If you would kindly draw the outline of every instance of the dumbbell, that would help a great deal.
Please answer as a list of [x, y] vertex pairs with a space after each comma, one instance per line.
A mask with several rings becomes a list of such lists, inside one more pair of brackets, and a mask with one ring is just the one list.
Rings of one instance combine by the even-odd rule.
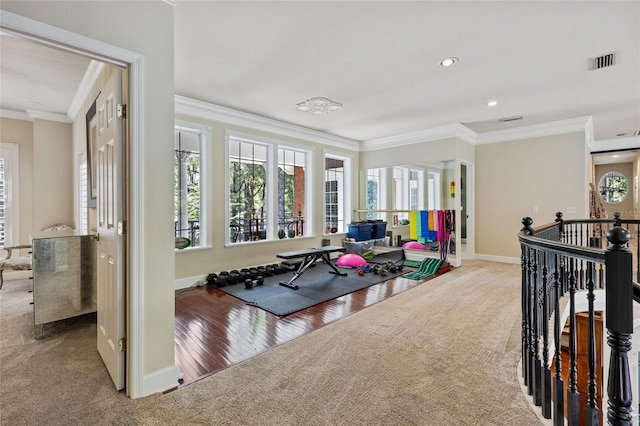
[[216, 274], [214, 273], [210, 273], [209, 275], [208, 273], [206, 280], [208, 285], [212, 285], [218, 287], [218, 288], [223, 287], [226, 285], [227, 281], [226, 279], [223, 279]]
[[233, 270], [229, 272], [229, 282], [230, 284], [234, 284], [240, 282], [240, 274], [238, 270]]
[[256, 286], [260, 286], [263, 285], [264, 281], [262, 276], [259, 276], [255, 279], [245, 279], [245, 285], [246, 289], [250, 289]]
[[[215, 281], [215, 285], [218, 287], [222, 287], [228, 284], [229, 284], [228, 273], [227, 271], [222, 271], [217, 277]], [[214, 275], [216, 274], [211, 274]]]

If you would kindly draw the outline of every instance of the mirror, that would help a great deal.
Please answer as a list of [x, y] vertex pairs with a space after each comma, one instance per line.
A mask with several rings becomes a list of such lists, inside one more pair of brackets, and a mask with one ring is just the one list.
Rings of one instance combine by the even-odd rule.
[[[395, 239], [399, 234], [403, 240], [418, 236], [415, 228], [411, 225], [412, 215], [411, 211], [429, 210], [444, 211], [455, 210], [455, 198], [456, 194], [455, 177], [455, 161], [428, 162], [371, 169], [364, 171], [361, 175], [363, 179], [361, 188], [366, 188], [365, 195], [361, 201], [361, 209], [366, 210], [375, 210], [361, 213], [359, 219], [376, 220], [385, 220], [388, 224], [387, 229], [392, 230]], [[431, 233], [424, 243], [428, 250], [438, 249], [438, 243]], [[427, 223], [431, 224], [433, 220], [426, 222], [421, 218], [413, 217], [417, 224]], [[455, 243], [448, 243], [449, 253], [455, 254]], [[419, 235], [417, 239], [422, 240]]]

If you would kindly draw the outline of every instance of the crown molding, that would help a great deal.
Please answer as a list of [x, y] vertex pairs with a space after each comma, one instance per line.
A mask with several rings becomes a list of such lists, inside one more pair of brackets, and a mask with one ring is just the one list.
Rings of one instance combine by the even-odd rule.
[[591, 120], [591, 116], [582, 117], [543, 123], [500, 130], [481, 133], [477, 134], [476, 143], [478, 145], [519, 140], [554, 135], [584, 131], [588, 133]]
[[632, 137], [628, 137], [604, 140], [594, 141], [591, 146], [591, 152], [593, 153], [607, 151], [625, 150], [640, 149], [640, 136], [634, 136]]
[[38, 119], [58, 122], [65, 123], [70, 123], [73, 121], [65, 114], [55, 113], [43, 111], [31, 110], [27, 110], [27, 113], [34, 119]]
[[175, 95], [175, 113], [244, 127], [252, 129], [300, 139], [325, 145], [356, 151], [360, 151], [360, 142], [318, 131], [260, 116], [177, 95]]
[[456, 137], [456, 131], [458, 124], [451, 124], [404, 134], [375, 139], [372, 139], [361, 142], [361, 151], [371, 151], [388, 148], [392, 148], [424, 142]]
[[0, 118], [6, 118], [27, 121], [33, 121], [33, 119], [30, 115], [25, 112], [13, 110], [5, 109], [0, 109]]
[[67, 115], [73, 122], [75, 120], [92, 88], [99, 76], [105, 66], [105, 63], [92, 60], [86, 70], [80, 85], [68, 110]]

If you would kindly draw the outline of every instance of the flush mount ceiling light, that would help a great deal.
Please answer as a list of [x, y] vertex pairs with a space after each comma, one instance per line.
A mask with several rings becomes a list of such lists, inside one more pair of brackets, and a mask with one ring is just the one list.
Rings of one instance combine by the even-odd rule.
[[449, 57], [444, 59], [438, 64], [442, 67], [449, 67], [455, 64], [458, 60], [458, 58], [453, 57]]
[[339, 110], [342, 108], [342, 104], [335, 102], [323, 97], [314, 97], [302, 102], [296, 104], [296, 109], [300, 111], [307, 112], [311, 114], [318, 115], [327, 114], [330, 112]]

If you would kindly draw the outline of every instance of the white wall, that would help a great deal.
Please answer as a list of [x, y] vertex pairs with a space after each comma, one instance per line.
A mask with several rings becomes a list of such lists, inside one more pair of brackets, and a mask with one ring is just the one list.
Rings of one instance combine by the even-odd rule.
[[[588, 193], [586, 188], [590, 179], [585, 159], [589, 154], [586, 147], [584, 132], [572, 133], [496, 143], [476, 146], [475, 189], [475, 223], [476, 231], [475, 246], [477, 254], [496, 259], [505, 258], [520, 259], [520, 250], [517, 235], [522, 226], [521, 219], [527, 215], [534, 220], [534, 227], [553, 222], [557, 211], [563, 212], [565, 219], [588, 218]], [[575, 213], [567, 213], [567, 207], [575, 207]]]
[[73, 161], [72, 154], [73, 150], [72, 131], [70, 124], [34, 119], [33, 124], [33, 172], [34, 196], [34, 230], [36, 234], [44, 228], [57, 224], [63, 224], [73, 227], [75, 222], [73, 207], [74, 186], [73, 179]]

